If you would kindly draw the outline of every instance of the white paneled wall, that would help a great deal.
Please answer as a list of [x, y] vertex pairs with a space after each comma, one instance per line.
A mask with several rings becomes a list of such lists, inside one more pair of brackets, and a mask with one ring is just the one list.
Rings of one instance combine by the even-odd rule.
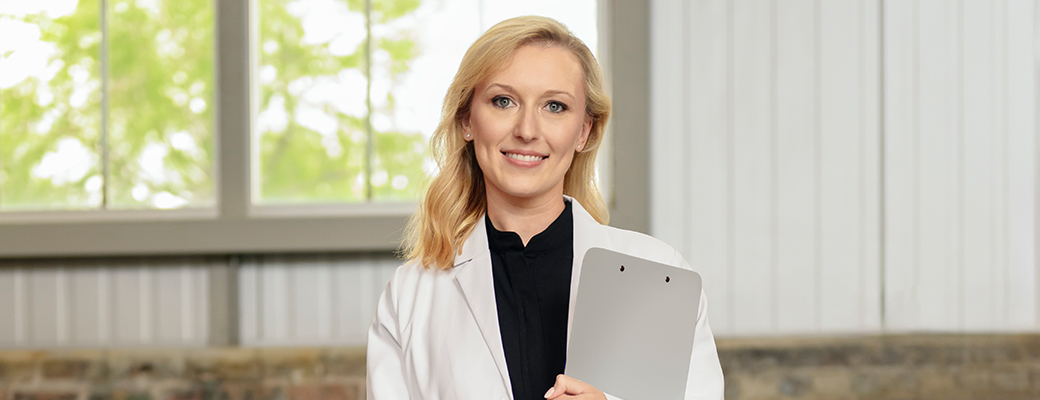
[[212, 265], [209, 261], [194, 259], [162, 259], [146, 261], [77, 261], [73, 262], [45, 261], [22, 262], [4, 261], [0, 266], [0, 348], [84, 347], [183, 346], [198, 346], [207, 344], [208, 326], [208, 267]]
[[1037, 329], [1036, 233], [1035, 228], [1037, 144], [1036, 107], [1036, 2], [1032, 0], [964, 0], [956, 2], [919, 0], [904, 2], [886, 2], [885, 17], [885, 209], [887, 326], [894, 330], [992, 331]]
[[241, 344], [249, 346], [271, 346], [328, 344], [341, 345], [364, 345], [367, 341], [367, 331], [373, 315], [377, 298], [401, 261], [389, 255], [365, 256], [270, 256], [248, 259], [241, 264], [239, 278]]
[[743, 0], [660, 0], [652, 2], [651, 67], [652, 234], [676, 246], [704, 277], [714, 331], [722, 335], [744, 335], [932, 330], [959, 331], [1037, 329], [1036, 219], [1036, 0], [787, 1]]
[[653, 156], [652, 233], [676, 246], [705, 278], [714, 330], [722, 334], [752, 334], [873, 331], [880, 327], [877, 205], [879, 200], [877, 64], [879, 36], [876, 1], [657, 1], [652, 4], [652, 146]]

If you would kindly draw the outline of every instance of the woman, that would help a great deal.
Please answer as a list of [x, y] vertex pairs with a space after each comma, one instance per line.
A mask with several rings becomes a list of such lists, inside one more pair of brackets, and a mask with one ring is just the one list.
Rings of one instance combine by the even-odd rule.
[[[563, 375], [567, 340], [582, 258], [589, 248], [601, 247], [689, 269], [675, 249], [649, 236], [605, 226], [609, 215], [594, 182], [594, 161], [611, 108], [597, 63], [585, 45], [557, 21], [540, 17], [522, 17], [500, 22], [480, 37], [467, 51], [446, 96], [441, 121], [431, 140], [432, 152], [440, 168], [407, 228], [405, 253], [411, 261], [399, 268], [379, 299], [368, 342], [368, 399], [468, 399], [607, 398], [599, 389]], [[685, 399], [722, 399], [723, 382], [714, 342], [707, 322], [703, 291]]]

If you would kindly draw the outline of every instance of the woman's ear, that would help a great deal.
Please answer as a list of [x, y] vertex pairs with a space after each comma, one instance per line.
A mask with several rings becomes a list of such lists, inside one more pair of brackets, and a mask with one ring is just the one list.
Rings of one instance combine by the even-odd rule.
[[576, 151], [580, 152], [584, 150], [590, 135], [593, 118], [592, 116], [586, 115], [583, 122], [582, 129]]
[[460, 124], [462, 128], [463, 138], [466, 141], [473, 141], [472, 134], [472, 130], [470, 122], [470, 115], [466, 113], [460, 120]]

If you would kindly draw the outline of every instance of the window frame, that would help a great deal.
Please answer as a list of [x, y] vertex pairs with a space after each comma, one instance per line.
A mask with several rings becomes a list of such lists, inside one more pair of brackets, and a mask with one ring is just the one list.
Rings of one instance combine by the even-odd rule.
[[[215, 208], [199, 209], [159, 210], [113, 210], [0, 213], [0, 258], [92, 256], [329, 252], [392, 251], [398, 248], [406, 222], [417, 206], [415, 202], [318, 205], [252, 205], [251, 180], [252, 123], [256, 112], [251, 89], [254, 78], [251, 23], [257, 21], [252, 0], [216, 0], [215, 83]], [[649, 96], [649, 3], [614, 0], [598, 0], [600, 62], [604, 67], [608, 88], [614, 99], [614, 111], [600, 155], [606, 195], [614, 226], [647, 232], [649, 225], [648, 106]], [[626, 149], [623, 159], [615, 156], [615, 148]], [[612, 58], [615, 53], [626, 57]]]

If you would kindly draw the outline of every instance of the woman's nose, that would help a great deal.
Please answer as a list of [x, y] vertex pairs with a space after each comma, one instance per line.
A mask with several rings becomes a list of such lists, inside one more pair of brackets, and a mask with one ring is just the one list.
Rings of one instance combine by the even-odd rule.
[[539, 136], [538, 112], [537, 108], [532, 108], [528, 107], [521, 111], [514, 135], [526, 142], [533, 140]]

